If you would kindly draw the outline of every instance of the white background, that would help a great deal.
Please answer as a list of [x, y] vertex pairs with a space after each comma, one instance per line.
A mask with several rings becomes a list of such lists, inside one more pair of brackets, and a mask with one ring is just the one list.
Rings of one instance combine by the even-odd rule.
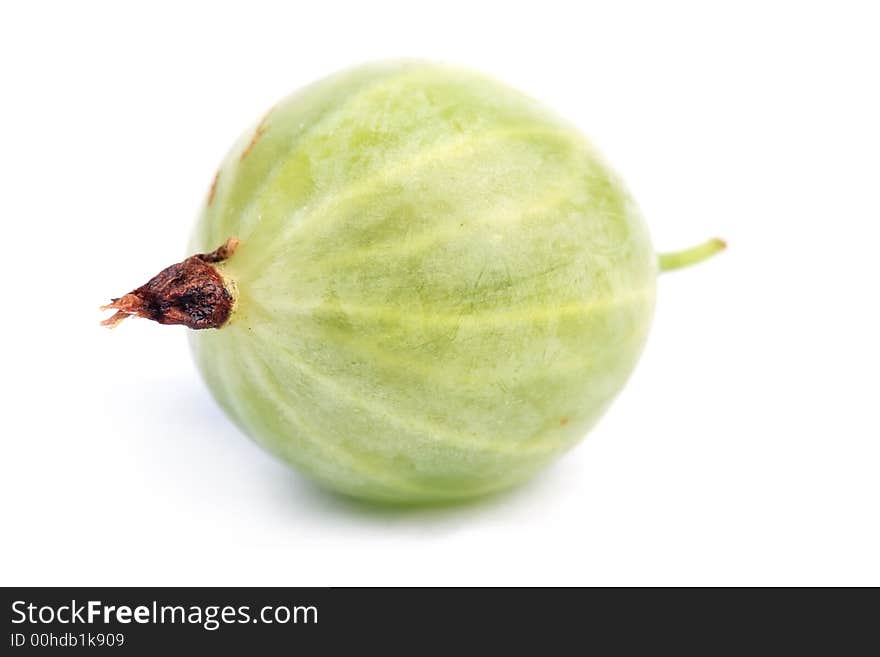
[[[345, 584], [880, 584], [880, 424], [878, 420], [880, 185], [880, 20], [874, 3], [553, 3], [446, 2], [191, 3], [4, 3], [0, 13], [0, 179], [2, 186], [2, 418], [0, 584], [340, 585]], [[130, 320], [113, 333], [98, 327], [98, 306], [181, 258], [197, 208], [225, 149], [274, 101], [317, 77], [373, 57], [425, 56], [481, 69], [524, 89], [577, 122], [623, 175], [643, 208], [659, 250], [683, 247], [717, 234], [729, 239], [730, 251], [698, 268], [662, 276], [651, 342], [630, 384], [586, 441], [534, 482], [504, 496], [459, 507], [410, 511], [372, 510], [320, 491], [262, 452], [225, 419], [196, 375], [181, 328]]]

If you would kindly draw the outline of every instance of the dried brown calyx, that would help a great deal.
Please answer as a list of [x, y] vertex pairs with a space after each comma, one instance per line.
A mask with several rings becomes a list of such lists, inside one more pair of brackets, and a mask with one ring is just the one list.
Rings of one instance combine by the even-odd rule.
[[100, 323], [112, 329], [129, 316], [138, 316], [168, 325], [181, 324], [195, 330], [221, 327], [229, 318], [235, 301], [231, 287], [214, 265], [231, 257], [239, 244], [237, 238], [231, 238], [213, 252], [194, 255], [161, 271], [144, 285], [102, 307], [101, 310], [116, 310], [116, 314]]

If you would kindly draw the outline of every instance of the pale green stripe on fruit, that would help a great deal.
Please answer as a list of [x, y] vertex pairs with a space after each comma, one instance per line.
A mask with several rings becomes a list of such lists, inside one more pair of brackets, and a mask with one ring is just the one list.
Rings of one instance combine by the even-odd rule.
[[[324, 433], [310, 425], [303, 415], [292, 416], [285, 403], [289, 393], [283, 392], [284, 388], [272, 372], [272, 366], [256, 352], [252, 355], [261, 363], [262, 369], [270, 379], [259, 378], [253, 382], [258, 385], [260, 390], [268, 391], [272, 402], [281, 414], [297, 428], [299, 437], [318, 449], [326, 451], [328, 455], [344, 463], [354, 472], [384, 486], [430, 497], [437, 494], [437, 490], [421, 486], [413, 481], [395, 477], [383, 469], [379, 469], [340, 446], [325, 440], [320, 443], [311, 438]], [[483, 494], [504, 486], [505, 482], [496, 482], [480, 487], [469, 486], [467, 493], [475, 495]], [[558, 443], [553, 449], [545, 451], [536, 449], [528, 451], [538, 463], [561, 447]], [[258, 376], [249, 364], [248, 356], [242, 356], [243, 362], [251, 377]], [[463, 447], [468, 451], [486, 451], [468, 444]], [[448, 497], [459, 497], [461, 491], [452, 491]], [[567, 440], [560, 444], [565, 448], [575, 440]], [[287, 457], [296, 458], [297, 455], [284, 451]], [[401, 427], [408, 433], [410, 430], [405, 424]], [[516, 450], [512, 455], [519, 455], [522, 450]], [[445, 442], [443, 447], [448, 447], [449, 443]], [[388, 419], [384, 412], [381, 417]], [[393, 414], [390, 419], [397, 421]], [[430, 440], [434, 440], [434, 436], [429, 435]], [[515, 476], [515, 468], [510, 474]], [[460, 449], [462, 445], [453, 445]], [[320, 472], [320, 463], [316, 471]]]
[[[424, 71], [414, 70], [404, 67], [377, 66], [370, 70], [377, 76], [370, 82], [353, 94], [347, 95], [343, 101], [322, 114], [318, 119], [310, 123], [295, 142], [290, 144], [289, 153], [295, 154], [307, 145], [309, 140], [334, 121], [349, 114], [356, 114], [356, 108], [373, 95], [381, 91], [389, 91], [395, 86], [399, 86], [413, 80], [424, 77]], [[252, 195], [252, 201], [238, 213], [239, 221], [238, 226], [230, 226], [229, 230], [237, 234], [247, 242], [251, 236], [251, 230], [242, 230], [244, 223], [252, 220], [254, 206], [276, 182], [279, 175], [288, 163], [288, 157], [279, 159], [278, 163], [268, 174], [258, 193]], [[258, 226], [269, 234], [278, 222]], [[342, 190], [340, 186], [331, 186], [325, 194], [330, 195]], [[343, 72], [337, 77], [344, 77], [347, 72]], [[277, 220], [284, 220], [285, 216], [279, 216]], [[324, 83], [333, 82], [332, 77]]]
[[[293, 222], [290, 217], [286, 217], [280, 232], [271, 239], [269, 246], [264, 246], [265, 239], [257, 245], [264, 247], [264, 257], [252, 259], [248, 272], [261, 269], [265, 263], [278, 255], [277, 249], [288, 242], [293, 235], [310, 227], [314, 230], [328, 228], [318, 219], [330, 217], [332, 209], [344, 203], [360, 197], [375, 194], [384, 186], [406, 177], [411, 177], [414, 172], [431, 165], [449, 162], [460, 156], [479, 157], [479, 148], [508, 139], [514, 139], [518, 137], [555, 136], [561, 139], [567, 134], [557, 128], [529, 127], [517, 127], [475, 135], [469, 134], [453, 138], [425, 151], [391, 163], [381, 170], [370, 176], [351, 181], [345, 188], [332, 190], [296, 212], [302, 219]], [[271, 226], [267, 226], [266, 234], [271, 233]]]
[[[321, 128], [333, 119], [348, 112], [358, 99], [374, 91], [386, 83], [388, 75], [394, 75], [392, 70], [384, 74], [379, 72], [378, 79], [367, 85], [357, 93], [348, 97], [344, 102], [336, 106], [326, 106], [318, 119], [312, 122], [289, 143], [288, 156], [279, 158], [277, 164], [272, 167], [263, 178], [263, 182], [257, 193], [250, 194], [251, 199], [248, 204], [236, 212], [237, 224], [232, 226], [228, 226], [227, 230], [247, 242], [251, 235], [253, 229], [259, 227], [270, 232], [272, 225], [258, 226], [254, 221], [254, 206], [265, 196], [289, 162], [289, 153], [295, 153]], [[274, 135], [266, 135], [266, 139], [274, 139]], [[238, 164], [243, 167], [247, 160]], [[324, 84], [334, 82], [328, 79]], [[258, 128], [256, 125], [251, 133]], [[339, 77], [345, 77], [344, 73]]]
[[[431, 380], [433, 385], [443, 386], [446, 394], [475, 387], [484, 386], [488, 383], [484, 378], [475, 379], [464, 375], [455, 367], [444, 362], [434, 365], [432, 361], [423, 359], [414, 361], [411, 357], [405, 359], [400, 357], [400, 349], [392, 350], [363, 335], [310, 322], [312, 326], [309, 330], [317, 336], [323, 331], [326, 339], [339, 347], [345, 347], [366, 359], [374, 360], [393, 370], [418, 372], [425, 380]], [[554, 362], [552, 368], [554, 375], [560, 377], [575, 375], [587, 377], [592, 369], [602, 362], [601, 354], [598, 363], [595, 355], [585, 361], [574, 358], [565, 358], [563, 362]], [[591, 312], [616, 310], [621, 311], [641, 299], [640, 295], [623, 300], [618, 304], [596, 305]], [[623, 336], [618, 336], [613, 344], [618, 347], [644, 338], [644, 331], [635, 329]], [[261, 323], [270, 324], [272, 319], [265, 309], [259, 309]], [[512, 376], [516, 373], [496, 370], [494, 376]], [[273, 334], [266, 339], [268, 343], [280, 341], [280, 336]], [[306, 325], [299, 323], [296, 330], [302, 334]], [[517, 374], [518, 383], [522, 383], [528, 380]], [[438, 332], [437, 339], [443, 339], [446, 335]], [[458, 333], [459, 326], [453, 323], [452, 328]], [[440, 323], [430, 321], [426, 324], [436, 326]], [[395, 316], [391, 321], [396, 323], [400, 316]], [[477, 329], [484, 324], [476, 324]], [[553, 320], [560, 319], [556, 315]]]
[[550, 186], [551, 192], [515, 212], [507, 210], [476, 217], [466, 225], [466, 230], [454, 222], [436, 225], [436, 230], [407, 235], [406, 241], [393, 240], [401, 245], [396, 248], [389, 248], [390, 239], [349, 253], [342, 253], [311, 263], [313, 267], [305, 267], [306, 271], [317, 268], [351, 267], [366, 259], [380, 257], [387, 259], [394, 259], [410, 257], [420, 252], [453, 239], [468, 239], [481, 230], [504, 227], [540, 213], [549, 213], [567, 200], [577, 179], [570, 175], [569, 180], [570, 186], [560, 192], [556, 186]]
[[[250, 352], [249, 356], [236, 349], [241, 364], [241, 368], [254, 384], [255, 388], [265, 392], [274, 409], [290, 423], [294, 430], [293, 434], [288, 433], [288, 439], [295, 435], [301, 441], [310, 445], [311, 449], [326, 454], [313, 465], [320, 472], [322, 462], [330, 463], [342, 461], [352, 471], [364, 477], [373, 484], [378, 483], [393, 490], [405, 490], [421, 493], [429, 492], [411, 482], [398, 478], [387, 472], [378, 470], [363, 462], [346, 450], [327, 440], [315, 440], [322, 433], [310, 426], [301, 414], [294, 415], [289, 407], [289, 402], [271, 371], [270, 365], [256, 352]], [[289, 447], [280, 448], [275, 444], [274, 449], [280, 449], [287, 458], [297, 458], [296, 452], [291, 453]], [[260, 363], [260, 370], [255, 369], [254, 358]]]
[[[329, 377], [308, 366], [285, 346], [275, 343], [274, 348], [286, 354], [289, 363], [303, 375], [309, 378], [322, 387], [335, 398], [344, 400], [350, 405], [361, 408], [382, 418], [393, 426], [398, 426], [410, 432], [414, 426], [418, 433], [431, 440], [468, 450], [504, 453], [540, 452], [546, 449], [554, 449], [554, 445], [536, 443], [527, 445], [510, 444], [461, 436], [451, 432], [443, 426], [414, 418], [409, 418], [410, 426], [400, 420], [397, 416], [397, 409], [388, 406], [376, 399], [370, 400], [352, 395], [349, 391]], [[256, 332], [262, 332], [262, 328], [256, 328]], [[270, 336], [267, 343], [271, 343], [272, 338]]]
[[274, 305], [271, 309], [263, 308], [264, 315], [267, 319], [276, 314], [289, 314], [309, 316], [315, 313], [334, 313], [351, 314], [381, 321], [390, 321], [402, 324], [409, 323], [466, 326], [476, 328], [486, 327], [488, 329], [500, 324], [505, 325], [515, 322], [532, 322], [552, 320], [571, 315], [581, 315], [603, 310], [618, 308], [653, 297], [653, 290], [637, 290], [610, 299], [600, 298], [585, 302], [571, 302], [554, 307], [541, 306], [520, 308], [514, 311], [470, 311], [458, 314], [420, 312], [409, 309], [398, 311], [385, 306], [367, 305], [344, 301], [332, 308], [322, 308], [322, 301], [309, 302], [290, 305]]

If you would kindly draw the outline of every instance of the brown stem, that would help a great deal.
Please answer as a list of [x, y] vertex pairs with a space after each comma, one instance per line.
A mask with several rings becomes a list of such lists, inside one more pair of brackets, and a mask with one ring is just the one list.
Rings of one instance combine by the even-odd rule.
[[115, 314], [100, 323], [112, 329], [129, 316], [135, 315], [167, 325], [181, 324], [195, 330], [221, 327], [228, 319], [233, 309], [234, 299], [228, 283], [214, 265], [231, 257], [240, 243], [236, 238], [229, 238], [223, 245], [209, 253], [194, 255], [163, 270], [144, 285], [102, 307], [101, 310], [117, 310]]

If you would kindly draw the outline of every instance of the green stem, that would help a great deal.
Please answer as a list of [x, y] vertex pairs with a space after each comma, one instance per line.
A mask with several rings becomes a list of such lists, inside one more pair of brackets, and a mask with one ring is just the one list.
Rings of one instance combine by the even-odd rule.
[[726, 248], [726, 244], [724, 240], [717, 238], [713, 238], [697, 246], [680, 251], [665, 253], [659, 255], [659, 268], [661, 272], [669, 271], [690, 266], [701, 262], [718, 253]]

